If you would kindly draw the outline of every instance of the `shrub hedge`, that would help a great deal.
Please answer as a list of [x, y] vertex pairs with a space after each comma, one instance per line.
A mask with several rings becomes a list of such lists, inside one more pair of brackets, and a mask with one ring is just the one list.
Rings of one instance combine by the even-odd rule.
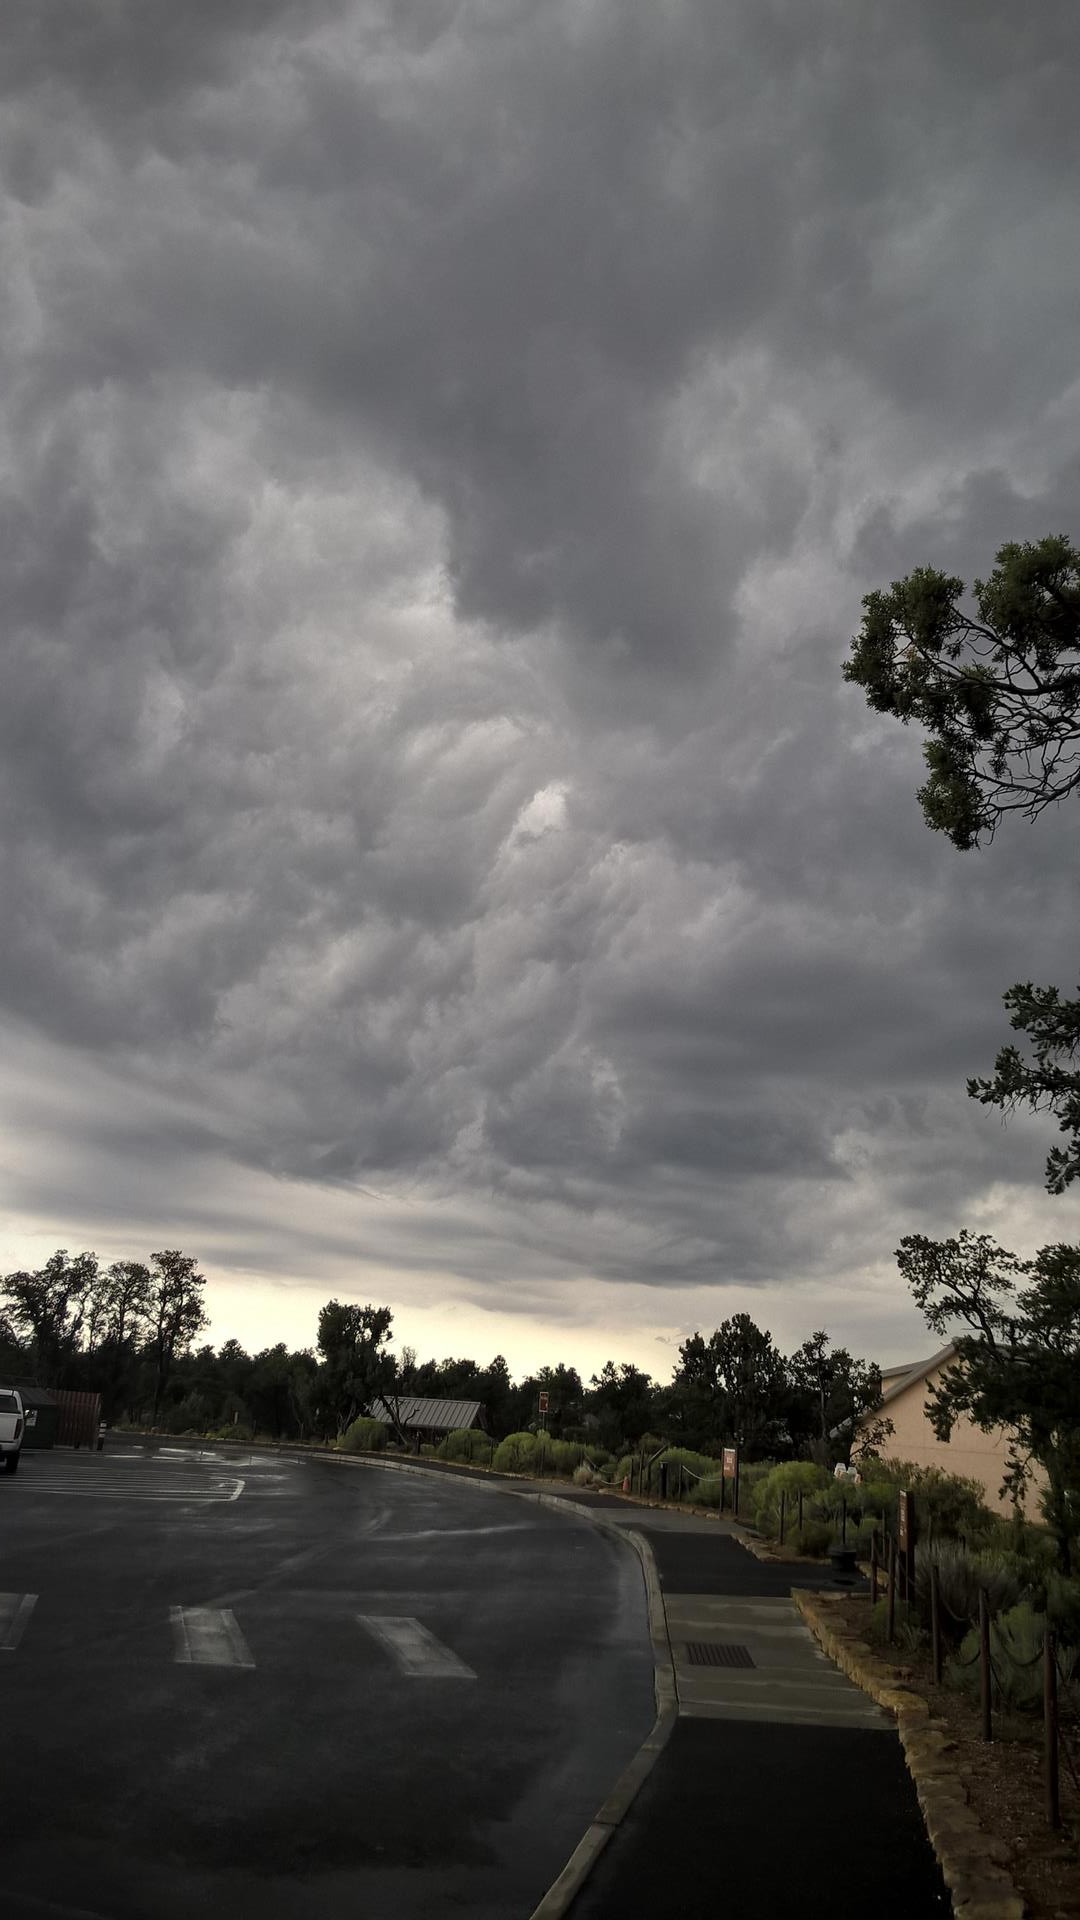
[[354, 1420], [338, 1441], [339, 1450], [349, 1453], [380, 1451], [386, 1448], [387, 1434], [386, 1423], [368, 1416], [361, 1416]]

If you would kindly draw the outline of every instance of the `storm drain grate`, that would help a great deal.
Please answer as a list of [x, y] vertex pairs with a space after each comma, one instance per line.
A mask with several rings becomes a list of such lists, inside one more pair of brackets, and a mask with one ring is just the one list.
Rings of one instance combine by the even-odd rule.
[[686, 1647], [686, 1657], [690, 1664], [739, 1668], [751, 1668], [755, 1664], [747, 1646], [735, 1643], [687, 1642]]

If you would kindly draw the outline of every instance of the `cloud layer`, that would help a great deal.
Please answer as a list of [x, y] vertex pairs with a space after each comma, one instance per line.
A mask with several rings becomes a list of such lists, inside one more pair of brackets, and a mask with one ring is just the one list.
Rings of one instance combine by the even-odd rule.
[[[911, 7], [887, 21], [838, 5], [666, 4], [643, 16], [616, 4], [86, 5], [57, 0], [5, 22], [0, 148], [4, 195], [0, 545], [4, 574], [0, 993], [10, 1044], [7, 1234], [109, 1220], [117, 1237], [150, 1206], [239, 1272], [278, 1273], [283, 1229], [229, 1208], [254, 1174], [352, 1200], [357, 1260], [470, 1300], [511, 1312], [547, 1287], [552, 1327], [615, 1284], [680, 1289], [782, 1288], [873, 1293], [899, 1232], [977, 1220], [1060, 1239], [1076, 1209], [1037, 1200], [1044, 1131], [1031, 1121], [1004, 1132], [962, 1094], [1005, 1037], [999, 996], [1015, 977], [1074, 982], [1074, 821], [1059, 816], [965, 860], [920, 824], [918, 740], [876, 725], [838, 673], [864, 592], [923, 562], [986, 572], [999, 543], [1076, 527], [1079, 492], [1073, 18], [1064, 5]], [[286, 1263], [299, 1278], [331, 1257], [303, 1207]]]

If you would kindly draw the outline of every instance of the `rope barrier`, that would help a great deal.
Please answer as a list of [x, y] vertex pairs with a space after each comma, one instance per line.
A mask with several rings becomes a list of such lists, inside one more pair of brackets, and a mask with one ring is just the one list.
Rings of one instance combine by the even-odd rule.
[[1041, 1644], [1036, 1652], [1030, 1659], [1022, 1660], [1015, 1654], [1002, 1633], [999, 1627], [992, 1625], [992, 1633], [996, 1634], [1006, 1659], [1014, 1668], [1022, 1671], [1041, 1663], [1044, 1657], [1044, 1649]]
[[[921, 1582], [904, 1581], [903, 1592], [910, 1609], [918, 1599], [917, 1613], [925, 1624], [929, 1613], [936, 1674], [941, 1654], [941, 1624], [946, 1621], [965, 1638], [974, 1630], [977, 1642], [970, 1656], [962, 1658], [957, 1648], [949, 1662], [955, 1678], [987, 1660], [979, 1681], [985, 1739], [992, 1738], [991, 1705], [996, 1692], [998, 1707], [1017, 1696], [1019, 1678], [1041, 1663], [1044, 1669], [1043, 1706], [1045, 1786], [1049, 1826], [1060, 1827], [1058, 1772], [1061, 1753], [1074, 1788], [1080, 1794], [1080, 1650], [1070, 1649], [1064, 1656], [1048, 1618], [1045, 1622], [1045, 1634], [1032, 1654], [1022, 1658], [1004, 1622], [1008, 1609], [990, 1617], [987, 1588], [980, 1585], [978, 1620], [957, 1614], [941, 1593], [940, 1565], [931, 1552], [920, 1565]], [[887, 1637], [894, 1640], [894, 1607], [900, 1588], [895, 1536], [882, 1525], [882, 1566], [878, 1569], [888, 1598]], [[870, 1550], [876, 1556], [878, 1531], [875, 1527]], [[1035, 1706], [1029, 1693], [1025, 1704]]]
[[961, 1660], [958, 1654], [954, 1656], [954, 1664], [962, 1669], [972, 1666], [977, 1662], [980, 1656], [980, 1650], [977, 1646], [974, 1652], [968, 1659]]

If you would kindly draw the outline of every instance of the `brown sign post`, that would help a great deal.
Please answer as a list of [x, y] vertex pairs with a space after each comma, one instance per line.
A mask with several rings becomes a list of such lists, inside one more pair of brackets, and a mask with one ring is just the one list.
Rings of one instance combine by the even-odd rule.
[[723, 1483], [729, 1478], [732, 1482], [732, 1512], [737, 1515], [739, 1502], [739, 1453], [737, 1447], [723, 1447], [722, 1455], [721, 1510], [723, 1506]]
[[898, 1499], [898, 1537], [899, 1557], [903, 1570], [904, 1597], [909, 1603], [914, 1599], [915, 1583], [915, 1555], [916, 1533], [915, 1498], [910, 1490], [901, 1490]]

